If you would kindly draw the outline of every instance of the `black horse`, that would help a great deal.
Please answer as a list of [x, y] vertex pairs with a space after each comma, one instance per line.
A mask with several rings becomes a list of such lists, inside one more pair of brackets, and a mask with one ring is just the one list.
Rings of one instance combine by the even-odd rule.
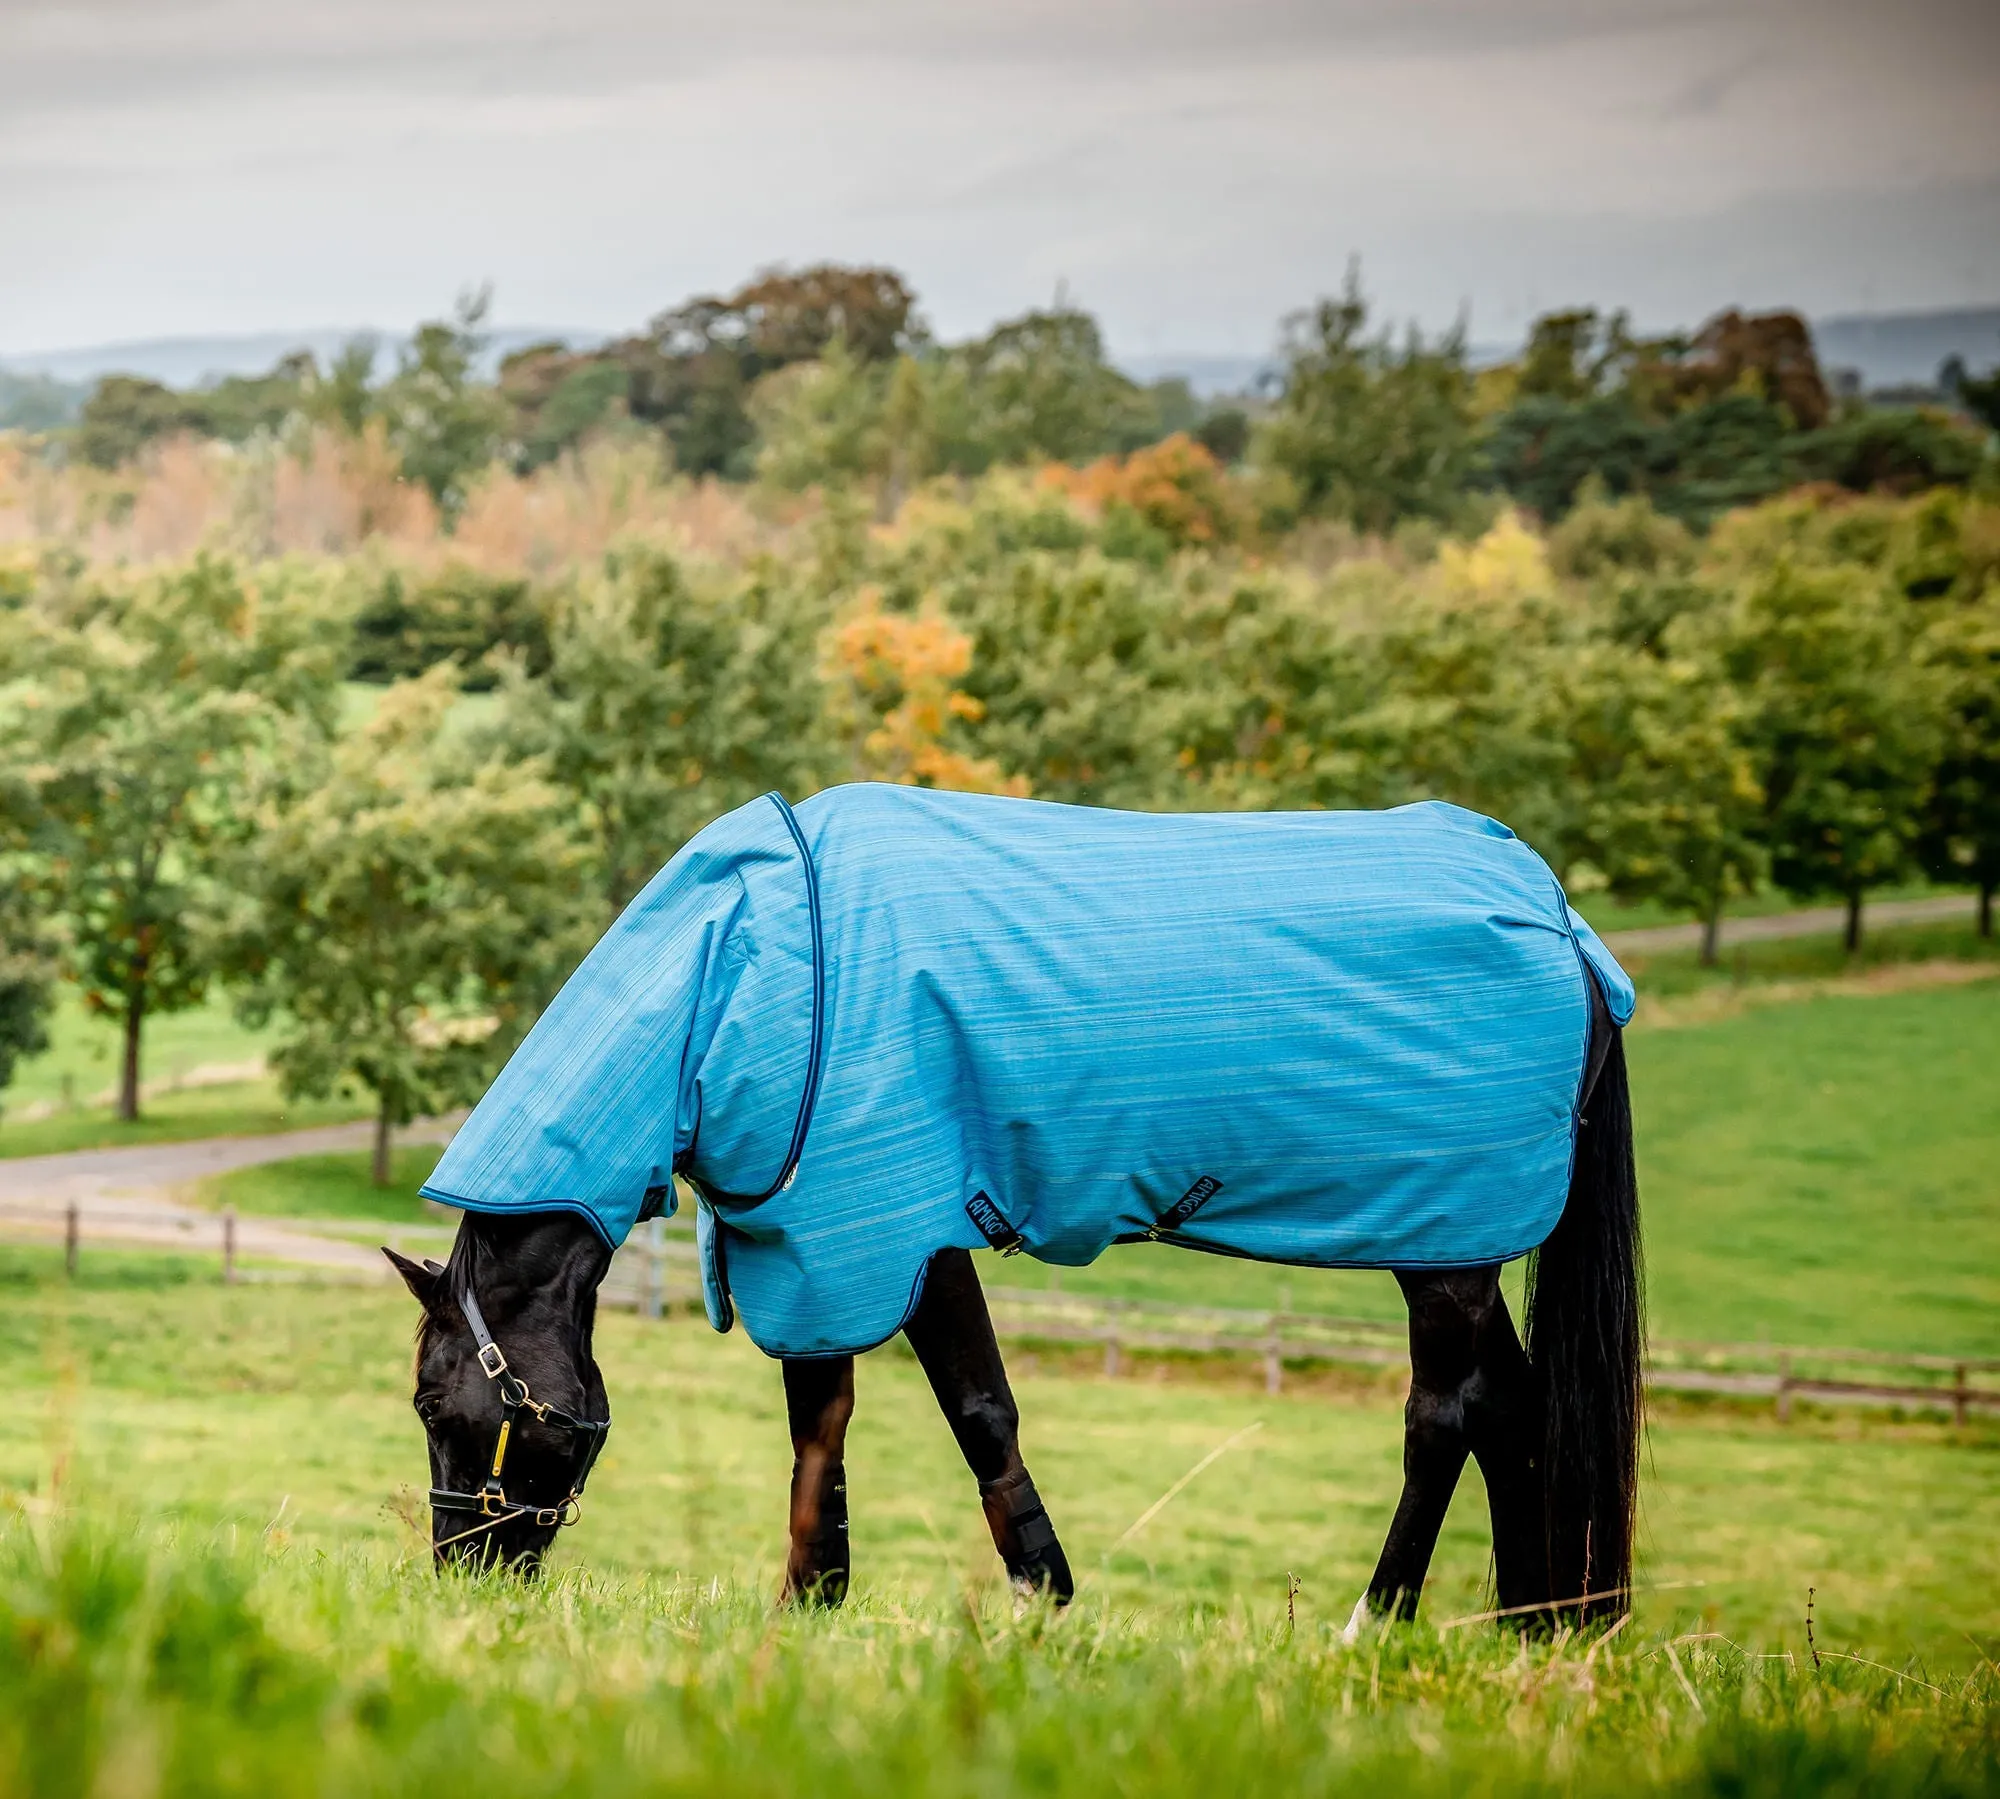
[[[1479, 1461], [1491, 1504], [1497, 1608], [1531, 1624], [1606, 1616], [1623, 1609], [1630, 1584], [1641, 1420], [1642, 1307], [1637, 1189], [1623, 1040], [1593, 982], [1589, 1052], [1571, 1184], [1558, 1224], [1530, 1259], [1524, 1332], [1518, 1336], [1500, 1287], [1500, 1266], [1395, 1271], [1409, 1310], [1412, 1378], [1407, 1404], [1403, 1492], [1375, 1571], [1350, 1629], [1371, 1612], [1412, 1618], [1446, 1511], [1468, 1453]], [[421, 1304], [414, 1402], [429, 1436], [435, 1558], [533, 1571], [575, 1504], [609, 1420], [607, 1393], [591, 1347], [597, 1292], [611, 1258], [598, 1234], [571, 1212], [466, 1215], [446, 1265], [386, 1253]], [[950, 1248], [935, 1256], [905, 1331], [977, 1483], [994, 1544], [1012, 1581], [1066, 1603], [1075, 1584], [1064, 1550], [1018, 1449], [1018, 1414], [971, 1255]], [[852, 1356], [782, 1362], [793, 1453], [786, 1598], [837, 1605], [851, 1578], [843, 1442], [856, 1397]]]

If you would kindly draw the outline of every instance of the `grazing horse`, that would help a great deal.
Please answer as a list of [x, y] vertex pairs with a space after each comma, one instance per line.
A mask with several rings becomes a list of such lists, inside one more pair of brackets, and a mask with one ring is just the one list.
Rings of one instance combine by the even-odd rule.
[[[415, 1402], [429, 1436], [436, 1557], [533, 1568], [577, 1506], [610, 1416], [592, 1345], [596, 1293], [618, 1243], [692, 1187], [708, 1317], [781, 1359], [793, 1451], [787, 1597], [837, 1604], [850, 1581], [844, 1442], [855, 1399], [854, 1355], [901, 1331], [917, 1355], [976, 1482], [996, 1548], [1012, 1581], [1067, 1601], [1073, 1574], [1018, 1446], [1018, 1416], [970, 1251], [982, 1247], [1082, 1266], [1113, 1242], [1151, 1241], [1279, 1263], [1389, 1269], [1408, 1303], [1411, 1360], [1402, 1499], [1356, 1615], [1413, 1616], [1445, 1512], [1469, 1453], [1490, 1495], [1497, 1607], [1534, 1622], [1615, 1612], [1629, 1589], [1640, 1425], [1642, 1335], [1636, 1179], [1622, 1036], [1633, 988], [1535, 854], [1494, 821], [1434, 801], [1380, 813], [1153, 816], [865, 785], [832, 789], [793, 809], [775, 794], [719, 819], [680, 852], [621, 916], [543, 1015], [446, 1152], [424, 1192], [467, 1213], [447, 1264], [390, 1258], [422, 1305]], [[1532, 1251], [1522, 1335], [1500, 1291], [1501, 1264]]]

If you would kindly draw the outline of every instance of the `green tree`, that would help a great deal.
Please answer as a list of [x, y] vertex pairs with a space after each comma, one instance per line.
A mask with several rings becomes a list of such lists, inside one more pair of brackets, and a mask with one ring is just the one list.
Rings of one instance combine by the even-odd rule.
[[0, 769], [0, 1095], [9, 1087], [17, 1061], [47, 1048], [47, 1017], [52, 1004], [58, 967], [49, 919], [43, 915], [43, 887], [24, 852], [31, 831], [32, 811], [26, 783], [18, 769]]
[[332, 745], [319, 778], [306, 791], [272, 796], [261, 810], [259, 837], [235, 869], [240, 908], [226, 939], [225, 965], [244, 988], [239, 1010], [253, 1026], [281, 1016], [285, 1034], [271, 1060], [288, 1095], [323, 1096], [352, 1080], [376, 1099], [373, 1179], [388, 1185], [393, 1129], [476, 1096], [538, 1007], [586, 947], [594, 924], [579, 896], [584, 851], [569, 800], [532, 765], [477, 757], [448, 720], [458, 694], [449, 668], [389, 688], [368, 723]]
[[1088, 312], [1060, 303], [1054, 309], [1031, 312], [1001, 324], [986, 337], [950, 352], [963, 380], [963, 416], [943, 466], [970, 474], [991, 463], [1080, 462], [1107, 452], [1132, 449], [1159, 436], [1157, 407], [1145, 392], [1107, 362], [1099, 326]]
[[1561, 666], [1574, 762], [1570, 778], [1583, 800], [1578, 842], [1617, 899], [1627, 903], [1653, 901], [1703, 921], [1701, 960], [1706, 967], [1717, 963], [1721, 915], [1729, 899], [1756, 891], [1769, 862], [1762, 844], [1766, 796], [1744, 696], [1725, 679], [1696, 619], [1674, 631], [1658, 655], [1611, 642], [1588, 647]]
[[758, 476], [776, 487], [793, 490], [879, 480], [888, 476], [891, 442], [886, 408], [893, 375], [881, 365], [868, 363], [850, 350], [844, 339], [835, 339], [817, 359], [793, 363], [762, 378], [750, 396], [749, 411], [760, 441], [756, 462]]
[[373, 410], [374, 398], [371, 387], [379, 347], [373, 335], [361, 334], [345, 343], [322, 376], [317, 374], [307, 382], [303, 405], [308, 417], [351, 436], [360, 436]]
[[73, 444], [78, 457], [100, 468], [115, 468], [133, 460], [150, 442], [184, 432], [205, 433], [209, 423], [200, 397], [181, 394], [150, 378], [115, 374], [101, 378], [84, 404], [74, 429]]
[[783, 571], [765, 566], [740, 583], [693, 583], [674, 559], [660, 552], [633, 550], [553, 600], [550, 618], [551, 662], [545, 675], [532, 678], [517, 658], [505, 673], [491, 749], [535, 763], [578, 804], [591, 840], [605, 918], [621, 909], [660, 865], [709, 820], [773, 787], [796, 794], [818, 785], [820, 709], [815, 640], [830, 611]]
[[1991, 586], [1976, 600], [1941, 613], [1927, 624], [1921, 646], [1923, 659], [1941, 680], [1943, 691], [1943, 742], [1919, 841], [1920, 859], [1933, 879], [1972, 882], [1979, 891], [1979, 932], [1992, 936], [1994, 892], [2000, 885], [2000, 586]]
[[1390, 333], [1368, 336], [1368, 308], [1356, 270], [1351, 268], [1342, 293], [1290, 318], [1282, 347], [1286, 368], [1283, 395], [1253, 442], [1253, 460], [1278, 480], [1288, 504], [1303, 514], [1346, 519], [1358, 529], [1383, 533], [1405, 517], [1448, 518], [1456, 510], [1472, 467], [1472, 383], [1466, 366], [1462, 327], [1429, 344], [1413, 327], [1399, 346]]
[[507, 421], [506, 407], [496, 390], [476, 379], [476, 364], [487, 343], [484, 326], [490, 307], [490, 288], [460, 296], [452, 319], [420, 324], [395, 373], [376, 397], [375, 406], [387, 423], [390, 441], [401, 458], [405, 476], [426, 486], [447, 522], [462, 508], [471, 478], [497, 456]]
[[1762, 764], [1766, 800], [1765, 835], [1777, 884], [1798, 896], [1837, 895], [1847, 907], [1846, 944], [1858, 949], [1866, 891], [1909, 871], [1923, 822], [1926, 795], [1941, 746], [1941, 696], [1934, 672], [1915, 660], [1907, 604], [1878, 577], [1852, 568], [1817, 569], [1782, 561], [1747, 584], [1725, 629], [1723, 667], [1747, 701], [1746, 738]]
[[20, 616], [12, 687], [0, 712], [8, 724], [4, 760], [18, 771], [40, 893], [69, 926], [68, 971], [90, 1009], [118, 1021], [123, 1036], [118, 1111], [128, 1121], [140, 1113], [143, 1027], [150, 1016], [198, 1003], [211, 977], [204, 941], [226, 898], [219, 864], [249, 828], [242, 799], [257, 770], [297, 766], [302, 744], [334, 729], [345, 628], [317, 584], [286, 570], [248, 575], [227, 561], [203, 557], [175, 570], [103, 586], [49, 586]]

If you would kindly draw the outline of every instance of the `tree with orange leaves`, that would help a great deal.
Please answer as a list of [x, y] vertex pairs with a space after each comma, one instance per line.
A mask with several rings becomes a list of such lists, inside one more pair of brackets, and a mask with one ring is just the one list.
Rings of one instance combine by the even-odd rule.
[[983, 718], [984, 705], [954, 684], [972, 667], [972, 640], [932, 604], [912, 615], [882, 611], [878, 590], [864, 589], [859, 608], [828, 632], [826, 663], [830, 706], [844, 734], [853, 742], [853, 765], [861, 777], [934, 788], [1027, 796], [1027, 779], [1006, 774], [994, 759], [975, 756], [946, 742], [960, 728]]
[[1039, 479], [1095, 510], [1108, 513], [1115, 507], [1126, 507], [1176, 547], [1225, 543], [1238, 539], [1246, 524], [1246, 511], [1236, 487], [1208, 449], [1184, 432], [1121, 457], [1104, 457], [1079, 470], [1059, 463], [1046, 466]]

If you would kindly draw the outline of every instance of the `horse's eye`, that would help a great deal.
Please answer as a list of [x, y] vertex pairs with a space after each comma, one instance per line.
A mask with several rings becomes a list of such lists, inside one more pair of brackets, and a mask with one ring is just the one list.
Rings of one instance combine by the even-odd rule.
[[433, 1394], [420, 1392], [414, 1396], [412, 1403], [422, 1422], [429, 1428], [435, 1424], [440, 1403], [438, 1397]]

